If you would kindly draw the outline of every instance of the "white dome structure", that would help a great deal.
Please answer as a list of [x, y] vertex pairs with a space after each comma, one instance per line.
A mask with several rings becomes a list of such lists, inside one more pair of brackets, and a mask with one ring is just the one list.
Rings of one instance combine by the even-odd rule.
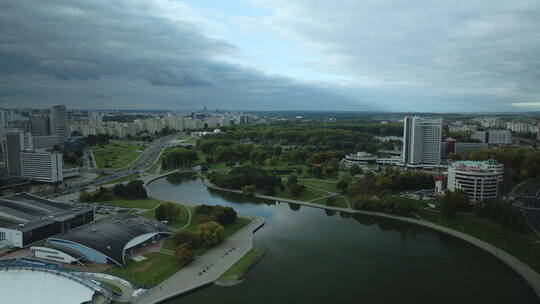
[[92, 286], [92, 282], [83, 278], [70, 273], [45, 269], [26, 267], [18, 268], [14, 267], [0, 268], [0, 292], [2, 304], [72, 304], [93, 303], [96, 293], [95, 288], [98, 286]]

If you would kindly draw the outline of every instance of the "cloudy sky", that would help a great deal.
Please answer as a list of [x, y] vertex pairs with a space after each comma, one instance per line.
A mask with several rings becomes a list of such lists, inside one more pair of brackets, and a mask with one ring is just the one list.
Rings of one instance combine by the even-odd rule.
[[540, 0], [417, 1], [413, 0], [338, 0], [330, 1], [308, 0], [76, 0], [5, 0], [0, 2], [0, 106], [48, 107], [53, 104], [65, 104], [70, 108], [107, 109], [194, 109], [203, 107], [236, 110], [356, 110], [407, 111], [513, 111], [540, 110]]

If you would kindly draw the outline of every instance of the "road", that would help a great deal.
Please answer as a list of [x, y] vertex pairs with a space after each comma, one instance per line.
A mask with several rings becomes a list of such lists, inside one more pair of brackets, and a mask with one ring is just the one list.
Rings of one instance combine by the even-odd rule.
[[120, 170], [108, 170], [108, 175], [99, 177], [89, 182], [75, 185], [71, 185], [67, 187], [59, 188], [53, 193], [39, 193], [35, 195], [46, 196], [44, 197], [52, 198], [78, 192], [84, 189], [94, 187], [100, 184], [104, 183], [130, 175], [130, 174], [143, 172], [151, 166], [157, 159], [163, 149], [174, 139], [182, 133], [176, 133], [158, 139], [152, 142], [152, 143], [132, 164], [125, 168]]

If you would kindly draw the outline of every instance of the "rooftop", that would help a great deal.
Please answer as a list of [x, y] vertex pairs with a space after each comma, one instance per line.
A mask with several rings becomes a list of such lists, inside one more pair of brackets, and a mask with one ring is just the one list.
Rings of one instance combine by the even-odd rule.
[[93, 206], [80, 204], [76, 205], [72, 204], [60, 203], [26, 193], [21, 193], [14, 195], [0, 198], [0, 227], [24, 231], [56, 221], [62, 221], [70, 218], [75, 215], [87, 212], [93, 210]]
[[107, 217], [50, 238], [49, 241], [55, 241], [78, 244], [92, 249], [106, 256], [118, 264], [124, 264], [124, 251], [131, 241], [140, 236], [159, 233], [169, 234], [175, 231], [166, 225], [151, 219], [137, 215], [127, 214], [122, 214], [117, 216]]

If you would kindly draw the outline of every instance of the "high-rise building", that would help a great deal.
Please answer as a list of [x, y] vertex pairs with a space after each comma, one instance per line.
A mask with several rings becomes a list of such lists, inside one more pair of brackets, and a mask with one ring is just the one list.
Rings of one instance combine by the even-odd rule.
[[49, 117], [44, 114], [41, 114], [30, 117], [30, 131], [33, 136], [46, 136], [50, 134], [50, 132]]
[[65, 143], [69, 138], [67, 123], [67, 118], [65, 112], [65, 106], [61, 105], [56, 105], [51, 109], [50, 116], [50, 123], [51, 135], [57, 135], [59, 139], [59, 145]]
[[8, 174], [14, 176], [20, 176], [21, 172], [21, 161], [20, 156], [22, 148], [22, 144], [23, 140], [22, 131], [15, 130], [13, 131], [7, 131], [5, 138], [5, 160]]
[[439, 164], [441, 157], [442, 118], [440, 119], [426, 119], [418, 117], [405, 116], [404, 121], [403, 152], [402, 159], [404, 164], [407, 165]]

